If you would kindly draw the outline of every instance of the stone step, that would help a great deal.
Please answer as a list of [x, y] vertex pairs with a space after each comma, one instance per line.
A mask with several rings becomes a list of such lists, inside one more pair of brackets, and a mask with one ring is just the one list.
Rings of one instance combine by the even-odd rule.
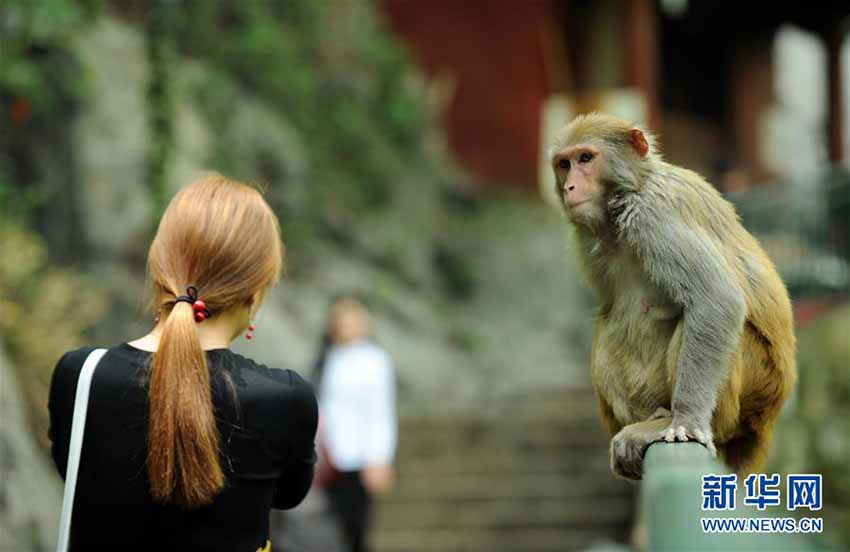
[[436, 504], [430, 501], [413, 501], [402, 504], [398, 503], [381, 504], [376, 514], [380, 524], [387, 527], [415, 529], [438, 528], [517, 528], [561, 528], [594, 526], [603, 527], [609, 524], [621, 523], [632, 512], [632, 499], [624, 496], [593, 498], [593, 507], [589, 509], [587, 500], [569, 500], [544, 498], [464, 500], [447, 501]]
[[612, 477], [608, 464], [609, 437], [599, 424], [597, 402], [591, 390], [545, 390], [506, 400], [494, 401], [492, 407], [483, 407], [473, 415], [401, 419], [396, 461], [397, 483], [393, 493], [380, 499], [376, 511], [375, 551], [380, 552], [485, 552], [550, 552], [579, 549], [596, 542], [624, 542], [634, 507], [633, 486]]
[[460, 444], [444, 445], [420, 443], [414, 447], [401, 446], [396, 455], [398, 465], [421, 465], [440, 464], [450, 461], [465, 464], [478, 461], [490, 463], [489, 457], [493, 459], [493, 463], [502, 462], [514, 462], [517, 469], [525, 469], [522, 463], [542, 458], [552, 461], [556, 464], [567, 463], [577, 460], [595, 461], [608, 456], [608, 440], [591, 444], [580, 444], [513, 442], [504, 441], [486, 445], [470, 444], [465, 446]]
[[561, 450], [533, 451], [524, 450], [520, 451], [505, 448], [500, 450], [491, 450], [484, 454], [478, 454], [474, 451], [458, 450], [445, 450], [437, 454], [402, 457], [397, 463], [397, 470], [399, 477], [415, 477], [429, 479], [449, 475], [480, 474], [492, 474], [506, 477], [518, 473], [543, 474], [566, 474], [576, 477], [598, 477], [610, 474], [607, 448], [602, 448], [587, 450], [572, 450], [565, 452]]
[[406, 420], [407, 425], [415, 427], [419, 424], [445, 424], [453, 427], [456, 423], [464, 424], [469, 421], [482, 420], [493, 423], [517, 421], [521, 423], [562, 421], [591, 422], [598, 424], [599, 408], [595, 396], [582, 393], [573, 392], [569, 394], [519, 398], [500, 401], [491, 406], [482, 405], [474, 411], [458, 415], [421, 418], [410, 418]]
[[626, 529], [622, 526], [609, 531], [610, 537], [595, 530], [546, 528], [474, 529], [410, 529], [385, 531], [375, 536], [373, 543], [376, 552], [561, 552], [584, 549], [592, 544], [609, 542], [622, 539]]
[[595, 414], [591, 417], [581, 418], [547, 417], [531, 418], [526, 417], [496, 418], [476, 418], [448, 417], [436, 419], [401, 419], [401, 425], [407, 430], [414, 434], [422, 432], [429, 433], [440, 431], [450, 434], [503, 433], [513, 434], [522, 433], [537, 428], [559, 428], [568, 431], [591, 431], [602, 430], [599, 421]]
[[490, 409], [489, 413], [499, 416], [521, 419], [594, 419], [598, 418], [599, 410], [598, 402], [592, 391], [576, 391], [567, 393], [541, 393], [506, 401], [501, 401]]
[[630, 492], [629, 484], [602, 473], [595, 477], [577, 477], [576, 473], [565, 471], [557, 473], [537, 473], [521, 472], [507, 475], [488, 473], [452, 474], [436, 477], [413, 477], [406, 473], [400, 474], [395, 488], [392, 493], [384, 498], [382, 502], [386, 504], [396, 504], [404, 506], [411, 502], [420, 501], [432, 503], [438, 501], [500, 499], [560, 499], [569, 500], [620, 497]]
[[436, 453], [448, 449], [459, 449], [475, 451], [481, 455], [490, 450], [502, 450], [506, 448], [543, 449], [556, 449], [567, 452], [573, 449], [598, 448], [606, 448], [609, 441], [608, 436], [596, 427], [561, 424], [539, 424], [527, 426], [490, 427], [483, 425], [422, 429], [415, 431], [406, 426], [402, 426], [400, 432], [398, 456], [402, 457]]

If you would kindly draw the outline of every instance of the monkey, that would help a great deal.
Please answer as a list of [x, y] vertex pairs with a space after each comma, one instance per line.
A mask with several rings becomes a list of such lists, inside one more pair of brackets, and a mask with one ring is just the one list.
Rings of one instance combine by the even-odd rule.
[[591, 352], [591, 381], [598, 401], [602, 424], [611, 435], [610, 458], [613, 474], [628, 479], [641, 479], [644, 452], [654, 442], [698, 441], [715, 457], [719, 454], [732, 471], [743, 475], [758, 470], [765, 461], [779, 411], [796, 383], [795, 339], [790, 296], [771, 261], [753, 236], [744, 229], [734, 208], [699, 174], [663, 161], [654, 136], [637, 125], [610, 115], [592, 113], [579, 116], [558, 132], [549, 152], [559, 198], [571, 224], [583, 270], [599, 301]]

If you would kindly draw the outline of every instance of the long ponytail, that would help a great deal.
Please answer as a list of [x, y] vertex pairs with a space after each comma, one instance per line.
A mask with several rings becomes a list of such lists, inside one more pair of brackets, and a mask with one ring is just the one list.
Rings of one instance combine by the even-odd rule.
[[193, 509], [208, 503], [223, 489], [224, 477], [219, 460], [219, 439], [212, 403], [209, 375], [205, 354], [201, 347], [191, 304], [179, 301], [165, 320], [158, 348], [151, 363], [149, 397], [149, 424], [147, 462], [151, 494], [155, 499], [165, 502], [171, 501], [186, 509]]
[[152, 305], [165, 316], [158, 348], [151, 361], [148, 407], [147, 470], [151, 495], [160, 502], [170, 502], [188, 510], [209, 504], [224, 487], [225, 476], [220, 463], [220, 438], [216, 424], [206, 356], [201, 346], [191, 303], [174, 300], [191, 285], [195, 287], [211, 316], [246, 303], [264, 292], [268, 286], [276, 282], [282, 269], [283, 249], [277, 218], [257, 190], [219, 175], [211, 175], [181, 190], [172, 200], [162, 218], [148, 256], [148, 270], [153, 292]]

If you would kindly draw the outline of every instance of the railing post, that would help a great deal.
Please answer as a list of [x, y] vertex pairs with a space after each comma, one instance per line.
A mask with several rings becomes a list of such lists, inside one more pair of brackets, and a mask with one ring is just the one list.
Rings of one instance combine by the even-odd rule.
[[[753, 509], [744, 506], [742, 486], [739, 481], [736, 509], [731, 512], [702, 511], [702, 476], [709, 474], [728, 474], [729, 470], [711, 457], [706, 448], [695, 442], [681, 443], [656, 443], [648, 448], [644, 462], [644, 473], [641, 491], [641, 503], [643, 522], [646, 526], [647, 551], [673, 551], [709, 550], [713, 551], [736, 550], [815, 550], [814, 544], [796, 535], [753, 533], [704, 533], [700, 519], [704, 517], [737, 517], [770, 516], [769, 512], [754, 513]], [[782, 505], [780, 516], [786, 517], [788, 513]]]

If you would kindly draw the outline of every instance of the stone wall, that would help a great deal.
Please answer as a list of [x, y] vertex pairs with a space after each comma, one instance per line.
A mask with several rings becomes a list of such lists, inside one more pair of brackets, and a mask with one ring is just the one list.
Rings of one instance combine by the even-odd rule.
[[58, 533], [59, 514], [61, 509], [62, 482], [53, 465], [31, 434], [29, 421], [26, 416], [27, 408], [11, 362], [0, 345], [0, 439], [0, 514], [0, 551], [39, 551], [53, 549]]
[[[580, 385], [586, 384], [585, 368], [591, 315], [589, 302], [566, 253], [565, 226], [559, 214], [527, 195], [475, 199], [472, 209], [450, 209], [432, 175], [418, 175], [399, 181], [392, 207], [344, 223], [353, 243], [319, 239], [305, 249], [287, 251], [292, 276], [271, 294], [258, 317], [255, 341], [235, 344], [237, 350], [269, 364], [305, 371], [313, 361], [330, 296], [344, 290], [356, 290], [373, 299], [377, 339], [393, 353], [398, 372], [401, 411], [420, 413], [448, 408], [475, 409], [509, 389]], [[108, 345], [147, 331], [151, 319], [142, 312], [144, 240], [151, 209], [142, 180], [145, 151], [142, 91], [146, 77], [143, 39], [132, 26], [107, 17], [76, 38], [76, 47], [89, 75], [90, 97], [98, 99], [84, 105], [75, 123], [81, 191], [78, 206], [93, 255], [88, 268], [114, 300], [114, 309], [96, 329], [97, 344]], [[230, 123], [229, 131], [237, 135], [239, 178], [260, 173], [259, 163], [278, 163], [281, 180], [267, 183], [269, 197], [293, 206], [305, 201], [310, 173], [297, 132], [283, 118], [246, 93]], [[205, 84], [206, 68], [186, 59], [177, 70], [177, 144], [170, 184], [174, 190], [214, 166], [212, 129], [199, 113], [192, 91]], [[433, 257], [446, 246], [462, 262], [475, 290], [458, 299], [446, 293]], [[285, 238], [288, 220], [281, 220]], [[298, 264], [309, 257], [309, 267]]]

